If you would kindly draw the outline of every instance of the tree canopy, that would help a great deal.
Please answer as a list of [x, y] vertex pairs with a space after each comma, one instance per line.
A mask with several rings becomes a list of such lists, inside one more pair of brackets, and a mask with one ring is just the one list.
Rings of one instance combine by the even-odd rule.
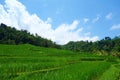
[[43, 38], [42, 37], [37, 35], [36, 33], [36, 35], [30, 34], [31, 33], [26, 30], [18, 30], [14, 28], [8, 26], [2, 23], [1, 22], [0, 29], [0, 44], [17, 44], [15, 45], [22, 44], [30, 44], [43, 47], [50, 47], [59, 48], [61, 47], [54, 42], [50, 40]]
[[66, 49], [71, 50], [77, 52], [86, 52], [95, 53], [99, 54], [97, 53], [101, 54], [112, 55], [110, 54], [115, 55], [119, 55], [120, 57], [120, 36], [118, 36], [112, 39], [109, 37], [105, 37], [104, 39], [94, 42], [84, 41], [80, 41], [74, 42], [72, 41], [66, 44], [66, 46], [65, 44], [63, 48]]

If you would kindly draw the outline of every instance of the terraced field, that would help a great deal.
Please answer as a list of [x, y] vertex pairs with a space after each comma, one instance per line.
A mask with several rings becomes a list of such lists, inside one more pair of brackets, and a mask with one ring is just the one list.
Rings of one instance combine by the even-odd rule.
[[50, 48], [46, 48], [33, 46], [28, 44], [24, 44], [26, 45], [0, 45], [0, 80], [120, 80], [120, 62], [118, 58], [111, 56], [99, 56], [94, 54], [84, 53], [77, 53], [65, 50], [61, 50]]

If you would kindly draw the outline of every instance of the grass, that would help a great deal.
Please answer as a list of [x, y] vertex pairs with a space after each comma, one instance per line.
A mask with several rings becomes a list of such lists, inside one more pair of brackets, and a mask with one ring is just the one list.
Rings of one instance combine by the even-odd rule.
[[99, 80], [118, 80], [120, 79], [117, 79], [118, 75], [118, 69], [116, 67], [112, 66], [104, 73], [103, 74]]
[[[90, 80], [95, 79], [108, 68], [109, 68], [110, 64], [105, 62], [81, 62], [81, 63], [69, 65], [65, 66], [58, 70], [54, 71], [55, 70], [51, 71], [47, 71], [43, 73], [44, 72], [38, 72], [40, 71], [30, 74], [29, 74], [23, 77], [22, 78], [23, 80], [30, 80], [28, 79], [34, 80], [38, 79], [39, 80]], [[16, 79], [22, 79], [20, 78], [22, 77], [19, 77]], [[89, 69], [88, 67], [89, 64]]]
[[[55, 49], [53, 48], [46, 48], [33, 46], [28, 44], [20, 45], [1, 45], [0, 43], [0, 80], [106, 80], [104, 79], [111, 80], [119, 80], [120, 71], [119, 62], [116, 63], [116, 57], [106, 56], [99, 56], [94, 54], [84, 53], [76, 53], [71, 51]], [[111, 76], [111, 75], [115, 75], [116, 76]], [[111, 67], [112, 66], [114, 67]]]

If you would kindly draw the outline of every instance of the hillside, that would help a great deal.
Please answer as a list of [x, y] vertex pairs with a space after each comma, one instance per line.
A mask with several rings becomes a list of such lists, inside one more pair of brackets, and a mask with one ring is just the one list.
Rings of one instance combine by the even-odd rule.
[[87, 0], [0, 0], [0, 80], [120, 80], [120, 0], [93, 0], [95, 1]]
[[92, 54], [86, 53], [77, 53], [65, 50], [61, 50], [52, 48], [49, 48], [39, 47], [27, 44], [23, 44], [21, 45], [0, 45], [0, 79], [3, 80], [119, 80], [120, 78], [120, 61], [118, 58], [111, 56], [100, 56]]
[[11, 45], [15, 44], [13, 45], [24, 44], [31, 44], [36, 46], [47, 47], [62, 49], [70, 50], [76, 52], [85, 52], [94, 53], [102, 55], [114, 55], [120, 57], [120, 36], [116, 36], [115, 38], [106, 37], [103, 39], [95, 42], [89, 41], [75, 41], [77, 42], [71, 41], [64, 45], [59, 45], [52, 41], [47, 39], [43, 38], [40, 36], [36, 34], [34, 35], [29, 32], [26, 30], [18, 30], [14, 28], [8, 26], [2, 23], [0, 26], [0, 44], [13, 44]]
[[0, 75], [0, 79], [3, 80], [54, 80], [119, 80], [120, 78], [120, 58], [119, 60], [120, 54], [120, 37], [116, 37], [112, 39], [109, 37], [105, 37], [105, 39], [98, 41], [95, 42], [81, 41], [74, 42], [72, 41], [65, 45], [58, 45], [52, 41], [47, 39], [43, 38], [36, 34], [36, 35], [31, 34], [25, 30], [18, 30], [14, 28], [12, 28], [4, 24], [1, 24], [0, 27]]
[[0, 29], [0, 44], [17, 44], [15, 45], [22, 44], [30, 44], [43, 47], [50, 47], [59, 48], [61, 47], [54, 42], [50, 40], [43, 38], [40, 36], [36, 34], [34, 35], [30, 33], [26, 30], [18, 30], [14, 28], [8, 26], [2, 23], [1, 22]]
[[115, 38], [106, 37], [103, 39], [95, 42], [89, 41], [75, 41], [77, 42], [71, 41], [65, 45], [64, 44], [64, 49], [70, 50], [76, 52], [87, 52], [95, 54], [94, 53], [101, 55], [112, 55], [120, 57], [120, 36], [116, 36]]

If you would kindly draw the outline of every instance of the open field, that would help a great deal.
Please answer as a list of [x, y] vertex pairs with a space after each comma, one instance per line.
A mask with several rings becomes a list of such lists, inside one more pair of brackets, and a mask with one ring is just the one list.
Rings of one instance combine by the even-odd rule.
[[65, 50], [60, 50], [52, 48], [48, 48], [38, 47], [27, 44], [23, 45], [0, 45], [0, 80], [120, 80], [120, 62], [118, 58], [110, 56], [99, 56], [94, 54], [84, 53], [77, 53]]

